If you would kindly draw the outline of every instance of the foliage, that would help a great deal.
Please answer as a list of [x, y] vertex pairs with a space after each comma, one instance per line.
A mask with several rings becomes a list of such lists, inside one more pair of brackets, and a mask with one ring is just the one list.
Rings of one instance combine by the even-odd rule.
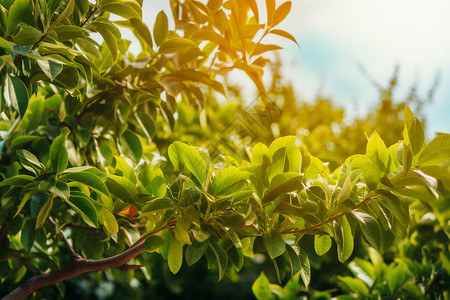
[[[280, 35], [296, 42], [290, 34], [275, 27], [289, 14], [290, 1], [275, 8], [275, 1], [266, 0], [267, 20], [261, 23], [256, 1], [208, 1], [207, 5], [197, 1], [171, 1], [176, 30], [168, 30], [168, 17], [160, 12], [151, 32], [142, 21], [141, 2], [136, 0], [68, 1], [0, 1], [0, 22], [1, 132], [0, 185], [1, 197], [0, 264], [1, 292], [11, 298], [41, 293], [38, 289], [89, 271], [104, 271], [116, 279], [120, 271], [127, 271], [128, 281], [135, 275], [150, 279], [146, 266], [150, 261], [144, 251], [161, 255], [174, 275], [185, 265], [192, 265], [203, 259], [217, 270], [218, 279], [243, 268], [244, 258], [264, 253], [271, 259], [279, 281], [286, 277], [301, 278], [307, 287], [311, 280], [310, 255], [303, 245], [306, 235], [314, 236], [315, 253], [322, 256], [335, 244], [339, 262], [346, 262], [352, 255], [358, 233], [373, 248], [385, 251], [405, 238], [410, 222], [409, 206], [415, 203], [438, 212], [448, 203], [450, 135], [442, 134], [426, 144], [422, 124], [409, 109], [405, 109], [404, 140], [388, 147], [375, 131], [368, 140], [365, 153], [350, 156], [333, 168], [297, 144], [298, 136], [288, 135], [247, 147], [247, 157], [213, 157], [209, 151], [178, 141], [168, 142], [167, 136], [178, 128], [177, 106], [183, 107], [186, 118], [193, 107], [202, 110], [210, 97], [225, 90], [213, 74], [241, 68], [264, 95], [266, 91], [261, 80], [266, 52], [279, 49], [277, 45], [265, 45], [260, 41], [268, 34]], [[122, 39], [117, 26], [131, 28], [141, 43], [143, 51], [135, 57], [128, 50], [129, 42]], [[448, 234], [447, 216], [435, 215], [444, 232]], [[92, 32], [102, 36], [102, 45], [92, 38]], [[262, 97], [266, 111], [275, 105]], [[110, 13], [123, 17], [120, 21], [110, 21]], [[57, 287], [64, 296], [64, 284]], [[268, 293], [255, 287], [256, 293]]]

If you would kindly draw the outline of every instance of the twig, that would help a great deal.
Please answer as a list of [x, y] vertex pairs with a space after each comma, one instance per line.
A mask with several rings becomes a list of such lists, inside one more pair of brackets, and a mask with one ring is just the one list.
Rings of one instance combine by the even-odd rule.
[[297, 234], [307, 232], [318, 228], [326, 224], [336, 220], [356, 209], [368, 201], [374, 198], [372, 197], [367, 197], [350, 210], [348, 211], [343, 212], [335, 216], [328, 218], [320, 223], [316, 225], [306, 228], [299, 230], [281, 232], [282, 235], [291, 234]]
[[[62, 237], [62, 239], [72, 258], [81, 258], [81, 256], [75, 252], [70, 244], [67, 239], [64, 233], [60, 228], [59, 231], [59, 232]], [[55, 227], [56, 230], [58, 230], [58, 226], [57, 225], [51, 216], [48, 216], [48, 220], [51, 225]]]

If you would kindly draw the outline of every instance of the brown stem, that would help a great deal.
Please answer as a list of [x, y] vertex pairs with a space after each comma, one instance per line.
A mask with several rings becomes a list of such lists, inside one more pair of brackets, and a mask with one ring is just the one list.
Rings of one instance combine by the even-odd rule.
[[[144, 239], [141, 238], [139, 244], [136, 243], [125, 251], [112, 257], [98, 260], [91, 260], [75, 257], [74, 256], [68, 265], [62, 269], [54, 271], [50, 273], [35, 276], [28, 279], [1, 300], [11, 300], [22, 299], [33, 292], [42, 287], [55, 284], [65, 280], [87, 272], [96, 271], [96, 272], [108, 269], [115, 268], [124, 271], [133, 270], [142, 266], [138, 265], [128, 265], [127, 262], [145, 251]], [[145, 236], [146, 238], [166, 228], [162, 228]]]
[[320, 223], [316, 225], [299, 230], [281, 232], [282, 235], [293, 234], [297, 234], [306, 232], [319, 228], [324, 225], [331, 222], [336, 220], [356, 209], [368, 201], [374, 198], [372, 197], [367, 197], [350, 210], [348, 211], [343, 212], [335, 216], [328, 218]]
[[6, 242], [8, 233], [9, 233], [9, 225], [5, 222], [4, 222], [1, 227], [0, 230], [0, 248], [2, 248], [4, 243]]
[[[70, 254], [73, 258], [81, 258], [81, 256], [75, 252], [67, 239], [63, 231], [60, 228], [59, 232], [65, 245], [68, 250]], [[51, 225], [55, 227], [56, 230], [59, 228], [51, 216], [48, 216], [48, 220]]]

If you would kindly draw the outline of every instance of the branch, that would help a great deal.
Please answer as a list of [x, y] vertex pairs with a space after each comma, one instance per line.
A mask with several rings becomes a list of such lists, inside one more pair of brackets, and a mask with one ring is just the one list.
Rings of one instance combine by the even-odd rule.
[[[62, 237], [62, 239], [72, 258], [81, 258], [81, 256], [75, 252], [70, 244], [67, 239], [64, 233], [60, 228], [59, 231], [59, 232]], [[56, 230], [58, 230], [58, 226], [57, 225], [51, 216], [48, 216], [48, 220], [51, 225], [55, 227]]]
[[9, 227], [8, 223], [4, 222], [1, 227], [0, 230], [0, 248], [2, 248], [4, 243], [6, 242], [8, 233], [9, 233]]
[[319, 228], [324, 225], [331, 222], [336, 220], [356, 209], [368, 201], [374, 198], [372, 197], [367, 197], [350, 210], [348, 211], [343, 212], [335, 216], [328, 218], [320, 223], [316, 225], [299, 230], [281, 232], [282, 235], [293, 234], [297, 234], [306, 232]]
[[[42, 287], [55, 284], [65, 280], [87, 272], [96, 271], [96, 272], [114, 268], [124, 271], [133, 270], [142, 267], [141, 265], [128, 265], [127, 262], [145, 251], [145, 246], [143, 242], [145, 239], [141, 238], [139, 241], [125, 251], [112, 257], [98, 260], [90, 260], [79, 257], [73, 257], [69, 264], [62, 269], [49, 273], [35, 276], [28, 279], [1, 300], [11, 300], [22, 299], [36, 290]], [[146, 238], [166, 228], [167, 226], [145, 235]]]

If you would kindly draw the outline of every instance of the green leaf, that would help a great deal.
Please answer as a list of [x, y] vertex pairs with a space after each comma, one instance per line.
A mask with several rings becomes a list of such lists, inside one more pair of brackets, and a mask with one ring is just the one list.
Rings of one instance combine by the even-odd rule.
[[364, 212], [360, 211], [352, 211], [352, 215], [358, 220], [358, 224], [360, 227], [363, 234], [364, 239], [373, 247], [380, 250], [381, 242], [381, 231], [379, 225], [374, 217]]
[[109, 50], [113, 61], [112, 60], [113, 65], [116, 61], [118, 57], [119, 48], [118, 47], [118, 42], [116, 38], [113, 33], [111, 33], [107, 27], [104, 27], [100, 25], [91, 25], [91, 27], [97, 31], [103, 38]]
[[67, 127], [63, 127], [62, 131], [58, 137], [54, 140], [50, 148], [49, 157], [51, 164], [53, 170], [58, 174], [62, 173], [67, 167], [68, 163], [68, 153], [65, 144], [66, 139], [70, 132], [70, 131]]
[[419, 156], [418, 160], [416, 164], [418, 166], [432, 165], [436, 165], [440, 164], [444, 160], [449, 158], [450, 148], [450, 134], [440, 134], [432, 140], [424, 147]]
[[273, 231], [274, 232], [266, 233], [268, 232], [262, 234], [263, 241], [265, 248], [269, 255], [271, 259], [274, 259], [284, 253], [286, 249], [286, 244], [282, 237], [280, 233]]
[[149, 142], [151, 142], [155, 134], [155, 125], [153, 121], [147, 114], [143, 113], [136, 113], [136, 119], [138, 122]]
[[374, 266], [369, 262], [360, 258], [356, 257], [353, 261], [349, 263], [348, 267], [352, 272], [355, 276], [364, 281], [364, 282], [368, 287], [372, 286], [377, 276], [375, 272]]
[[168, 32], [168, 19], [164, 11], [160, 11], [157, 16], [156, 19], [155, 24], [153, 28], [153, 35], [156, 45], [159, 46], [166, 39]]
[[21, 242], [24, 249], [29, 252], [31, 249], [33, 245], [35, 237], [35, 227], [34, 220], [30, 219], [25, 223], [25, 225], [21, 232]]
[[43, 137], [32, 135], [21, 135], [16, 137], [11, 141], [10, 148], [14, 148], [16, 147], [32, 141], [38, 140], [43, 138]]
[[407, 105], [404, 110], [405, 124], [404, 132], [404, 136], [405, 142], [411, 146], [412, 153], [415, 155], [418, 154], [423, 147], [425, 142], [425, 137], [424, 128], [422, 124], [418, 118], [414, 116], [414, 115]]
[[9, 10], [8, 17], [8, 32], [11, 33], [16, 26], [17, 25], [21, 22], [23, 18], [28, 11], [27, 8], [30, 3], [30, 0], [15, 0], [11, 6]]
[[[286, 245], [286, 253], [288, 254], [291, 272], [291, 276], [293, 276], [299, 272], [302, 268], [299, 257], [297, 253], [294, 249], [294, 248], [287, 244]], [[296, 249], [298, 250], [297, 246]]]
[[114, 234], [118, 232], [119, 231], [119, 227], [117, 221], [115, 217], [112, 213], [105, 209], [104, 208], [101, 212], [101, 214], [103, 218], [103, 224], [108, 232], [111, 234]]
[[151, 252], [155, 251], [156, 250], [161, 247], [164, 243], [164, 239], [159, 236], [155, 235], [151, 235], [153, 236], [149, 236], [145, 241], [145, 245], [146, 251]]
[[344, 214], [335, 224], [335, 229], [334, 227], [335, 237], [336, 243], [338, 247], [338, 258], [341, 263], [345, 262], [351, 255], [353, 251], [354, 243], [354, 239], [351, 228], [346, 216]]
[[49, 197], [49, 198], [42, 207], [37, 216], [35, 228], [37, 229], [41, 227], [43, 225], [47, 218], [53, 205], [53, 197]]
[[24, 186], [34, 181], [34, 177], [27, 175], [16, 175], [16, 176], [8, 178], [0, 182], [0, 186]]
[[138, 176], [140, 181], [145, 188], [149, 194], [161, 198], [165, 196], [167, 188], [165, 179], [162, 170], [159, 168], [148, 165]]
[[191, 245], [188, 246], [185, 253], [187, 265], [190, 266], [194, 264], [199, 261], [204, 254], [208, 248], [209, 242], [199, 242], [195, 240], [194, 240]]
[[300, 174], [291, 172], [280, 174], [275, 176], [272, 180], [269, 187], [269, 191], [267, 192], [262, 200], [263, 203], [269, 203], [279, 196], [287, 193], [302, 189], [303, 186], [302, 181], [303, 177]]
[[31, 172], [32, 172], [37, 175], [44, 169], [44, 166], [40, 162], [35, 155], [30, 152], [26, 150], [17, 150], [16, 153], [17, 157], [18, 157], [20, 162], [24, 168]]
[[39, 30], [31, 26], [26, 25], [22, 25], [18, 33], [13, 38], [14, 42], [20, 45], [26, 46], [27, 45], [34, 45], [42, 36], [42, 32]]
[[78, 182], [84, 184], [95, 191], [101, 193], [107, 197], [111, 198], [111, 196], [104, 182], [97, 176], [89, 172], [85, 171], [81, 172], [66, 173], [62, 175], [61, 179]]
[[20, 203], [14, 216], [14, 218], [18, 215], [28, 201], [29, 200], [30, 200], [35, 191], [33, 190], [24, 194]]
[[341, 204], [343, 202], [348, 199], [353, 189], [353, 188], [359, 179], [360, 175], [355, 175], [360, 172], [359, 170], [355, 170], [353, 171], [349, 170], [348, 173], [338, 197], [337, 202], [337, 204]]
[[13, 49], [9, 42], [3, 38], [1, 36], [0, 39], [0, 48], [4, 49], [6, 53], [7, 54], [11, 53], [13, 50]]
[[159, 48], [158, 52], [162, 54], [166, 54], [179, 52], [190, 48], [197, 47], [197, 45], [192, 41], [188, 39], [177, 37], [175, 37], [170, 39], [163, 42]]
[[168, 154], [171, 161], [175, 169], [178, 170], [180, 169], [180, 164], [182, 164], [195, 176], [199, 183], [203, 184], [206, 179], [207, 172], [206, 167], [206, 163], [200, 154], [192, 147], [186, 144], [179, 142], [175, 142], [169, 146], [168, 150]]
[[270, 283], [269, 281], [263, 272], [262, 271], [260, 275], [257, 279], [253, 284], [252, 286], [252, 290], [255, 297], [259, 300], [266, 300], [271, 299], [273, 298], [272, 293], [270, 287]]
[[118, 2], [107, 3], [109, 4], [102, 5], [102, 9], [110, 12], [122, 17], [126, 19], [133, 19], [131, 18], [141, 19], [141, 9], [139, 5], [136, 1], [116, 1]]
[[223, 278], [227, 264], [228, 260], [228, 257], [224, 249], [216, 242], [212, 240], [210, 240], [210, 242], [209, 246], [213, 253], [215, 258], [216, 258], [217, 264], [219, 271], [219, 281]]
[[73, 193], [68, 200], [65, 200], [66, 203], [80, 215], [86, 224], [93, 227], [98, 227], [98, 216], [97, 211], [91, 201], [94, 201], [88, 196], [78, 192], [79, 193]]
[[342, 281], [348, 287], [349, 291], [357, 293], [360, 297], [369, 296], [369, 289], [361, 279], [347, 276], [342, 276], [338, 275], [338, 280]]
[[29, 96], [27, 88], [23, 82], [18, 78], [11, 76], [7, 73], [3, 87], [4, 87], [4, 96], [8, 105], [12, 105], [12, 106], [19, 114], [22, 119], [28, 106]]
[[251, 174], [250, 172], [242, 171], [233, 166], [228, 168], [227, 168], [220, 171], [213, 177], [211, 185], [211, 195], [225, 195], [235, 191], [236, 184], [249, 178]]
[[70, 191], [69, 187], [66, 183], [59, 181], [60, 182], [56, 182], [56, 184], [50, 187], [49, 191], [55, 195], [60, 197], [61, 199], [66, 200], [68, 199], [70, 195]]
[[315, 235], [314, 242], [314, 247], [317, 254], [317, 255], [321, 256], [328, 252], [331, 247], [332, 242], [330, 236], [328, 235]]
[[301, 268], [300, 274], [304, 283], [307, 288], [310, 282], [311, 276], [310, 261], [306, 251], [301, 248], [299, 248], [299, 256], [300, 260]]
[[139, 139], [134, 133], [129, 130], [126, 130], [121, 137], [121, 144], [123, 147], [124, 154], [128, 155], [134, 162], [138, 163], [142, 157], [143, 152], [142, 145]]
[[40, 192], [36, 191], [31, 198], [30, 203], [30, 213], [32, 218], [38, 217], [37, 216], [38, 214], [49, 198], [49, 196], [48, 194], [44, 194]]
[[51, 81], [59, 75], [63, 69], [63, 65], [53, 60], [49, 59], [38, 59], [36, 60], [39, 66], [44, 73]]
[[123, 201], [130, 204], [134, 204], [136, 200], [135, 196], [137, 192], [136, 187], [130, 180], [124, 177], [119, 176], [115, 175], [109, 175], [106, 181], [106, 185], [111, 192], [113, 194], [119, 198]]
[[[173, 201], [169, 199], [155, 199], [150, 201], [141, 209], [145, 212], [149, 212], [168, 209], [171, 208], [173, 208]], [[142, 199], [145, 200], [146, 198]]]
[[51, 25], [52, 27], [55, 26], [66, 19], [68, 17], [71, 15], [74, 9], [75, 3], [77, 1], [73, 0], [69, 0], [68, 4], [67, 5], [64, 10], [58, 17]]
[[170, 242], [170, 244], [168, 252], [168, 263], [170, 271], [174, 274], [178, 272], [181, 267], [183, 258], [183, 247], [180, 242], [176, 239], [172, 238]]

